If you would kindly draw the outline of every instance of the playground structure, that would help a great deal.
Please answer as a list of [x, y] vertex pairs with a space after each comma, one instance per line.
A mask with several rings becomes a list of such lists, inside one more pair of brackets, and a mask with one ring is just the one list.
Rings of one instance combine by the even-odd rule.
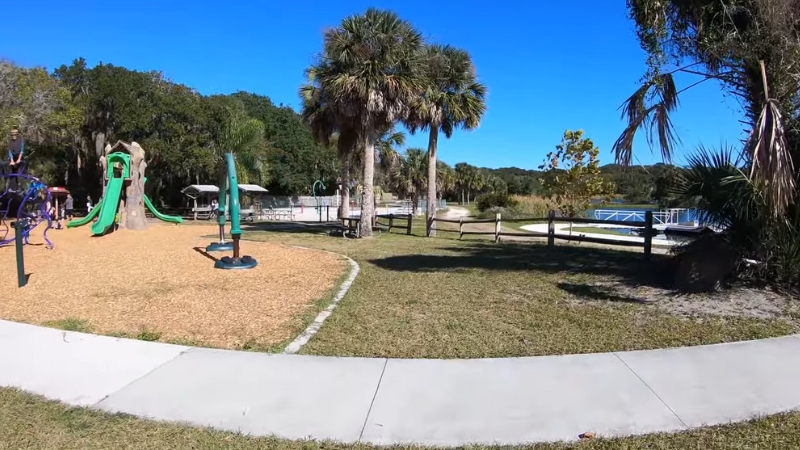
[[169, 223], [183, 223], [182, 218], [163, 214], [158, 211], [144, 192], [146, 162], [144, 158], [144, 149], [135, 142], [128, 144], [119, 140], [113, 147], [107, 144], [101, 162], [103, 169], [103, 196], [92, 211], [84, 217], [67, 223], [68, 229], [88, 224], [97, 218], [91, 227], [92, 233], [97, 236], [105, 234], [117, 227], [138, 230], [146, 228], [146, 218], [144, 208], [148, 208], [156, 218]]
[[[48, 248], [53, 249], [53, 244], [47, 236], [48, 230], [52, 228], [52, 220], [47, 207], [52, 201], [51, 195], [47, 186], [38, 178], [25, 174], [24, 167], [19, 170], [19, 173], [5, 174], [0, 178], [4, 180], [3, 190], [0, 194], [0, 206], [2, 215], [0, 219], [0, 229], [3, 234], [0, 240], [0, 247], [15, 241], [15, 237], [9, 237], [11, 226], [10, 217], [25, 225], [21, 230], [23, 243], [28, 244], [30, 233], [42, 223], [47, 223], [42, 234]], [[11, 179], [16, 179], [18, 188], [15, 193], [9, 188]], [[36, 202], [41, 202], [37, 207]]]
[[[219, 226], [219, 241], [206, 246], [206, 252], [233, 251], [233, 257], [223, 257], [215, 262], [215, 268], [224, 269], [251, 269], [257, 266], [257, 261], [249, 256], [240, 256], [240, 239], [242, 232], [240, 225], [241, 221], [239, 199], [239, 189], [233, 153], [226, 153], [225, 157], [227, 169], [227, 176], [219, 181], [219, 214], [217, 219]], [[232, 243], [225, 242], [225, 231], [226, 215], [230, 216]], [[230, 207], [230, 214], [226, 214], [226, 207]]]

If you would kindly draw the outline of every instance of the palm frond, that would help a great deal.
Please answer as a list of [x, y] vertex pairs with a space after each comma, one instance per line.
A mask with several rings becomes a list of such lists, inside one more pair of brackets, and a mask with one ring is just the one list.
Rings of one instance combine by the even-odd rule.
[[[630, 165], [632, 161], [633, 144], [637, 131], [644, 128], [648, 143], [652, 147], [656, 142], [659, 146], [662, 158], [667, 163], [671, 162], [675, 146], [680, 143], [680, 139], [675, 133], [669, 116], [678, 106], [678, 96], [679, 92], [676, 88], [672, 74], [659, 74], [636, 90], [621, 106], [621, 118], [627, 121], [627, 125], [623, 132], [613, 145], [613, 150], [617, 163], [623, 165]], [[648, 100], [655, 100], [654, 104], [648, 105]]]
[[749, 177], [763, 187], [768, 210], [776, 217], [782, 215], [794, 197], [796, 186], [795, 174], [787, 137], [786, 127], [781, 113], [779, 104], [773, 99], [768, 99], [759, 117], [746, 142], [745, 148], [752, 159]]
[[673, 191], [683, 202], [696, 205], [701, 222], [708, 223], [721, 228], [741, 228], [745, 225], [758, 221], [763, 211], [763, 200], [758, 186], [753, 184], [739, 166], [740, 162], [734, 158], [736, 151], [731, 146], [723, 145], [716, 149], [710, 149], [701, 145], [695, 152], [687, 157], [688, 164], [685, 170], [681, 171]]

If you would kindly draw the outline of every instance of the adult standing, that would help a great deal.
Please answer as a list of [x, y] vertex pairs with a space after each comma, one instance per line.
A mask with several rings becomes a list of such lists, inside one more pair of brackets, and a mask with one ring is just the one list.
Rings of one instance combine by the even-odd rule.
[[[7, 171], [4, 166], [8, 167], [7, 172], [10, 174], [16, 174], [20, 173], [22, 169], [22, 165], [24, 149], [24, 139], [20, 134], [17, 128], [12, 128], [10, 135], [11, 138], [8, 147], [7, 157], [9, 161], [5, 162], [0, 162], [3, 171]], [[9, 189], [13, 191], [17, 190], [19, 185], [17, 177], [11, 177], [9, 181]]]
[[64, 217], [68, 220], [72, 220], [74, 216], [74, 200], [70, 193], [67, 193], [67, 196], [64, 205], [65, 212]]

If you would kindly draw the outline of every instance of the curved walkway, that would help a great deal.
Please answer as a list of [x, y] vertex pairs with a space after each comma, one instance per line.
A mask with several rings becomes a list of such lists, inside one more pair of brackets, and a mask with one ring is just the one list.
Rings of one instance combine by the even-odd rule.
[[751, 418], [755, 415], [776, 413], [800, 407], [800, 335], [765, 340], [673, 349], [596, 354], [477, 360], [411, 360], [298, 356], [205, 349], [68, 332], [0, 320], [0, 386], [11, 386], [71, 404], [162, 420], [177, 421], [257, 435], [274, 435], [291, 439], [310, 438], [382, 444], [405, 443], [448, 445], [471, 443], [517, 444], [538, 441], [573, 440], [582, 432], [592, 431], [603, 437], [676, 430]]

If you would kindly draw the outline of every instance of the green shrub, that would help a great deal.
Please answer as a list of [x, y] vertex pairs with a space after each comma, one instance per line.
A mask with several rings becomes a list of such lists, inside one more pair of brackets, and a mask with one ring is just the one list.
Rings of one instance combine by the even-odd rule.
[[508, 208], [516, 206], [517, 202], [515, 199], [506, 193], [499, 193], [485, 193], [477, 197], [476, 204], [479, 211], [484, 212], [492, 208]]

